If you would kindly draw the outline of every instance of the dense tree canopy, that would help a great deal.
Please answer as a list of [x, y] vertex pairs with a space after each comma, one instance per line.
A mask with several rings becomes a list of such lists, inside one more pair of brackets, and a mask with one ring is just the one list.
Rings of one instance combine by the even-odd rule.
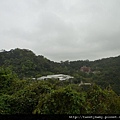
[[[87, 89], [83, 88], [86, 86], [78, 86], [78, 84], [74, 84], [68, 81], [61, 81], [53, 79], [45, 81], [44, 80], [38, 81], [32, 80], [22, 80], [18, 79], [16, 75], [13, 74], [12, 71], [6, 69], [0, 68], [1, 69], [0, 73], [1, 73], [0, 79], [2, 82], [2, 88], [0, 92], [0, 114], [114, 114], [119, 114], [120, 112], [120, 96], [119, 96], [112, 90], [111, 86], [110, 86], [105, 89], [100, 88], [98, 85], [94, 84], [91, 86], [87, 86]], [[11, 81], [8, 83], [6, 82]]]
[[[94, 61], [84, 60], [86, 61], [67, 61], [58, 63], [51, 61], [44, 57], [39, 55], [37, 57], [32, 51], [24, 49], [17, 49], [19, 48], [13, 50], [0, 52], [0, 110], [0, 114], [114, 114], [120, 114], [120, 88], [119, 90], [120, 82], [120, 56], [116, 57], [103, 59]], [[60, 74], [58, 73], [67, 74], [72, 76], [75, 78], [68, 80], [64, 81], [60, 81], [55, 79], [43, 80], [36, 80], [31, 78], [35, 77], [36, 78], [44, 75], [53, 74]], [[89, 73], [84, 72], [80, 71], [81, 66], [86, 66], [91, 68], [91, 72]], [[85, 83], [91, 83], [91, 86], [78, 85], [82, 82]]]

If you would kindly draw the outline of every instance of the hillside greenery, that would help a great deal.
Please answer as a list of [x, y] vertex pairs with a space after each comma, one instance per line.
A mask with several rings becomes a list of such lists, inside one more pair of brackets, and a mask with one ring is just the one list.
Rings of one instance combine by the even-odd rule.
[[[81, 81], [86, 82], [91, 82], [101, 86], [103, 88], [107, 88], [105, 87], [111, 86], [114, 91], [118, 94], [120, 94], [120, 88], [119, 90], [120, 82], [120, 56], [116, 57], [114, 57], [106, 58], [94, 61], [85, 60], [71, 61], [62, 61], [59, 63], [52, 61], [49, 60], [43, 56], [39, 55], [38, 56], [34, 54], [31, 50], [25, 49], [21, 49], [17, 48], [9, 51], [6, 51], [0, 52], [0, 66], [7, 67], [12, 70], [12, 72], [16, 73], [17, 75], [20, 79], [33, 78], [37, 78], [45, 75], [58, 74], [66, 74], [70, 75], [74, 77], [74, 79], [72, 82], [76, 84], [80, 83]], [[80, 69], [83, 65], [84, 66], [90, 67], [92, 72], [89, 74], [84, 73], [80, 71]], [[95, 71], [97, 73], [92, 73]]]
[[43, 81], [45, 80], [37, 81], [30, 79], [32, 80], [21, 80], [13, 73], [7, 68], [6, 69], [0, 68], [0, 84], [2, 84], [2, 86], [0, 90], [0, 114], [119, 114], [120, 112], [120, 96], [119, 96], [112, 90], [110, 86], [105, 89], [100, 88], [99, 86], [95, 84], [91, 86], [87, 87], [87, 89], [83, 88], [85, 86], [81, 87], [76, 84], [72, 84], [68, 82], [70, 81], [49, 80]]
[[[49, 60], [43, 56], [36, 56], [32, 51], [25, 49], [20, 49], [18, 48], [13, 50], [0, 52], [0, 114], [120, 114], [120, 88], [119, 90], [120, 83], [120, 56], [116, 57], [107, 58], [99, 60], [93, 61], [86, 60], [84, 61], [81, 60], [77, 61], [62, 61], [59, 63]], [[53, 74], [60, 74], [58, 73], [68, 74], [75, 78], [71, 80], [61, 81], [55, 79], [43, 80], [34, 80], [31, 78], [36, 78], [40, 77], [44, 75]], [[89, 73], [81, 72], [80, 69], [83, 66], [87, 66], [91, 68], [91, 72]], [[92, 83], [92, 86], [79, 86], [80, 81]]]

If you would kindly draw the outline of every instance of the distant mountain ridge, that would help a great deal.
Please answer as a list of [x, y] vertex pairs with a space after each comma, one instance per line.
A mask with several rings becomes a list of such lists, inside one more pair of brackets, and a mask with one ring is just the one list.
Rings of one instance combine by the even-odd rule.
[[[91, 79], [91, 81], [96, 83], [102, 86], [106, 86], [109, 84], [113, 86], [115, 90], [119, 92], [120, 93], [119, 87], [120, 85], [120, 56], [115, 57], [105, 58], [98, 60], [93, 61], [85, 60], [70, 61], [66, 61], [59, 63], [52, 61], [48, 59], [43, 56], [39, 55], [38, 56], [34, 54], [31, 50], [26, 49], [22, 49], [16, 48], [17, 49], [12, 49], [9, 51], [5, 51], [5, 50], [0, 52], [0, 66], [8, 67], [18, 74], [17, 75], [21, 78], [24, 78], [29, 77], [27, 78], [34, 77], [40, 77], [44, 75], [61, 74], [66, 74], [74, 76], [81, 76], [87, 80]], [[101, 73], [97, 75], [92, 73], [88, 75], [84, 74], [80, 72], [80, 68], [83, 66], [86, 66], [91, 68], [92, 71], [100, 71]], [[80, 79], [78, 81], [79, 83], [82, 78], [81, 77], [77, 77], [75, 77]]]
[[[70, 61], [66, 61], [59, 63], [52, 61], [48, 59], [41, 55], [35, 55], [32, 51], [28, 49], [24, 49], [16, 48], [17, 49], [12, 49], [9, 51], [5, 51], [4, 49], [1, 53], [0, 51], [0, 66], [7, 66], [5, 67], [11, 66], [12, 68], [17, 67], [19, 68], [14, 69], [16, 73], [17, 72], [23, 72], [27, 70], [31, 70], [31, 72], [35, 70], [35, 71], [39, 71], [39, 73], [46, 72], [51, 72], [56, 73], [63, 72], [64, 74], [64, 70], [62, 71], [57, 69], [59, 66], [61, 70], [66, 68], [67, 70], [71, 69], [78, 70], [81, 69], [79, 68], [85, 65], [86, 66], [92, 67], [92, 69], [102, 69], [106, 70], [108, 67], [111, 68], [119, 67], [120, 65], [119, 60], [120, 62], [120, 56], [115, 57], [105, 58], [93, 61], [85, 60]], [[19, 70], [21, 69], [22, 71]]]
[[37, 56], [30, 50], [26, 49], [22, 49], [16, 48], [17, 49], [13, 49], [9, 51], [0, 52], [0, 66], [10, 67], [21, 77], [31, 77], [36, 75], [40, 73], [43, 74], [46, 72], [50, 72], [50, 73], [55, 71], [53, 67], [54, 65], [58, 66], [59, 64], [49, 60], [43, 56], [39, 55]]

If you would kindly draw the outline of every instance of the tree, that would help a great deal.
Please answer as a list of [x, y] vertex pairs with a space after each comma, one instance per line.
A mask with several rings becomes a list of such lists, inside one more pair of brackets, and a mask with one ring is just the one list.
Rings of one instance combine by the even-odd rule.
[[70, 88], [71, 87], [65, 87], [67, 88], [62, 88], [54, 91], [49, 94], [47, 94], [44, 98], [40, 99], [38, 104], [36, 108], [33, 112], [35, 114], [81, 114], [85, 113], [87, 108], [86, 109], [85, 102], [85, 95], [83, 94], [78, 93]]
[[91, 91], [90, 89], [87, 93], [87, 102], [90, 109], [89, 112], [91, 114], [119, 114], [120, 112], [119, 113], [120, 109], [120, 97], [118, 97], [118, 95], [111, 89], [107, 90], [107, 89], [102, 90], [99, 86], [95, 85], [93, 87], [92, 85]]
[[7, 93], [5, 92], [9, 93], [10, 91], [15, 78], [17, 78], [16, 74], [12, 72], [9, 68], [6, 68], [0, 67], [0, 93]]

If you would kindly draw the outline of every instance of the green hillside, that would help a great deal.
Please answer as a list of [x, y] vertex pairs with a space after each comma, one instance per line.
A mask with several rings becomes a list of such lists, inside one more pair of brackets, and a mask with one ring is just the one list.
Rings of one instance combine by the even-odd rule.
[[[59, 63], [49, 60], [43, 56], [35, 55], [32, 51], [25, 49], [17, 49], [19, 48], [13, 50], [0, 52], [0, 114], [120, 114], [120, 88], [119, 90], [120, 82], [120, 56], [116, 57], [106, 58], [100, 60], [92, 61], [87, 60], [83, 61], [84, 60], [74, 61], [66, 61]], [[42, 80], [35, 80], [31, 79], [34, 77], [38, 78], [44, 75], [57, 74], [66, 74], [70, 75], [74, 77], [72, 80], [68, 80], [62, 81], [54, 79]], [[92, 84], [88, 86], [86, 85], [78, 85], [82, 82], [85, 83], [89, 83]], [[85, 72], [83, 69], [80, 68], [85, 68]]]
[[10, 67], [13, 71], [17, 73], [20, 78], [27, 77], [33, 77], [49, 74], [56, 73], [60, 71], [56, 68], [60, 65], [59, 64], [49, 60], [43, 56], [40, 55], [36, 56], [32, 51], [25, 49], [20, 49], [18, 48], [13, 50], [1, 52], [0, 55], [0, 66]]
[[8, 68], [2, 68], [1, 66], [0, 71], [0, 114], [47, 114], [51, 115], [56, 114], [69, 114], [67, 115], [82, 114], [120, 114], [120, 96], [119, 96], [109, 87], [102, 89], [97, 85], [95, 84], [90, 86], [85, 89], [84, 87], [86, 86], [81, 87], [76, 84], [72, 83], [72, 84], [68, 82], [70, 81], [66, 81], [52, 80], [54, 79], [43, 81], [45, 80], [37, 81], [30, 79], [32, 80], [21, 80]]
[[[59, 63], [52, 61], [49, 60], [43, 56], [39, 55], [38, 56], [34, 54], [31, 50], [26, 49], [22, 49], [16, 48], [18, 49], [13, 49], [9, 51], [6, 51], [0, 52], [0, 66], [8, 67], [14, 72], [18, 75], [18, 77], [22, 79], [25, 78], [36, 78], [45, 75], [53, 74], [57, 74], [61, 73], [64, 74], [68, 74], [74, 76], [74, 78], [73, 83], [77, 84], [81, 82], [81, 81], [86, 82], [90, 82], [95, 83], [99, 85], [103, 88], [110, 86], [119, 94], [120, 94], [120, 88], [119, 90], [120, 80], [120, 56], [116, 57], [114, 57], [106, 58], [94, 61], [85, 60], [73, 61], [63, 61], [60, 63]], [[83, 65], [84, 66], [90, 67], [91, 71], [89, 74], [87, 74], [83, 72], [80, 71], [80, 69]]]

